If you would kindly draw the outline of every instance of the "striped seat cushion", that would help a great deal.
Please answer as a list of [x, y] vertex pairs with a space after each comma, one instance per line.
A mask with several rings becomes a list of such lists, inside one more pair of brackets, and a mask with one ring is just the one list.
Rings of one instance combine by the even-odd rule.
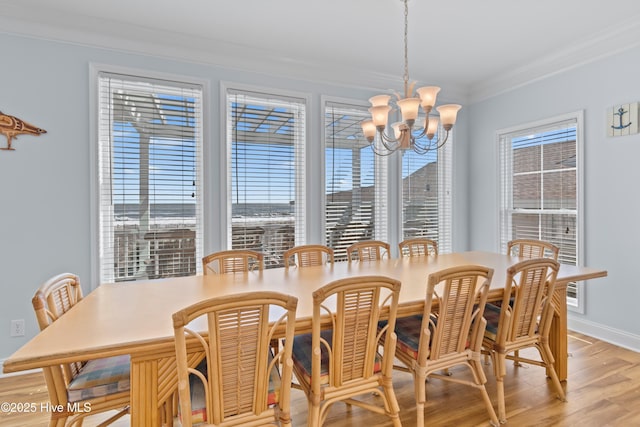
[[[292, 358], [297, 372], [302, 373], [303, 377], [301, 380], [309, 384], [311, 383], [312, 361], [312, 333], [294, 336]], [[320, 384], [328, 384], [329, 380], [329, 354], [325, 347], [321, 346], [321, 373]], [[332, 345], [333, 330], [322, 330], [320, 336]], [[376, 353], [376, 358], [374, 366], [374, 372], [380, 372], [381, 368], [381, 355]]]
[[68, 400], [72, 402], [105, 396], [111, 394], [127, 391], [130, 387], [130, 357], [126, 355], [90, 360], [84, 365], [80, 372], [70, 383], [68, 387]]
[[485, 333], [485, 337], [491, 340], [495, 340], [497, 336], [498, 325], [500, 317], [501, 307], [492, 303], [486, 303], [483, 316], [487, 322]]
[[[397, 336], [397, 349], [417, 359], [420, 339], [420, 335], [423, 315], [415, 315], [413, 316], [396, 318], [395, 332]], [[379, 324], [380, 328], [386, 325], [386, 321], [381, 321]]]
[[[196, 424], [207, 422], [205, 394], [204, 384], [196, 375], [190, 374], [189, 379], [191, 399], [192, 415], [192, 423]], [[269, 380], [269, 392], [267, 398], [267, 404], [270, 406], [278, 403], [281, 383], [281, 378], [276, 364], [271, 372]], [[207, 378], [207, 372], [206, 359], [203, 359], [196, 368], [199, 371]], [[273, 353], [269, 354], [269, 364], [273, 359]], [[182, 420], [181, 414], [179, 413], [180, 420]]]

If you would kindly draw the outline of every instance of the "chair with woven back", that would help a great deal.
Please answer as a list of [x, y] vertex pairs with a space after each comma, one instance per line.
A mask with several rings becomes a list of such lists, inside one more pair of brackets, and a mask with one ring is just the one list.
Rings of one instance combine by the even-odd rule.
[[432, 255], [438, 255], [438, 246], [437, 241], [431, 239], [423, 238], [412, 238], [404, 240], [398, 244], [399, 252], [400, 257], [407, 256], [411, 257], [415, 256]]
[[[557, 261], [559, 256], [559, 248], [553, 244], [547, 241], [532, 239], [515, 239], [507, 242], [507, 254], [528, 259], [539, 258], [550, 258]], [[515, 365], [519, 365], [519, 353], [516, 349], [513, 359]]]
[[[128, 355], [123, 355], [66, 364], [44, 367], [43, 371], [52, 407], [65, 409], [61, 411], [52, 411], [49, 426], [54, 427], [81, 425], [85, 417], [111, 411], [117, 412], [98, 426], [104, 426], [112, 423], [128, 413], [130, 400], [130, 359]], [[37, 291], [32, 301], [40, 330], [44, 330], [75, 306], [83, 297], [80, 281], [76, 274], [62, 273], [47, 280]]]
[[[181, 423], [183, 427], [191, 427], [194, 422], [204, 422], [214, 426], [271, 425], [291, 426], [290, 393], [292, 373], [291, 351], [294, 338], [297, 298], [276, 292], [263, 291], [224, 296], [198, 302], [173, 314]], [[277, 353], [273, 353], [270, 343], [278, 329], [285, 329], [284, 345]]]
[[532, 239], [515, 239], [507, 242], [507, 254], [529, 259], [536, 258], [550, 258], [558, 261], [559, 252], [559, 248], [550, 242]]
[[283, 257], [285, 269], [291, 266], [303, 267], [316, 266], [334, 263], [334, 250], [324, 245], [318, 245], [310, 244], [308, 245], [304, 245], [296, 246], [284, 252]]
[[[307, 426], [317, 427], [323, 424], [329, 410], [334, 403], [341, 401], [364, 408], [375, 413], [388, 416], [396, 427], [400, 427], [399, 409], [392, 383], [392, 374], [396, 340], [393, 328], [395, 324], [400, 286], [400, 282], [391, 278], [379, 276], [362, 276], [336, 280], [313, 292], [312, 334], [297, 335], [294, 339], [293, 348], [294, 372], [301, 388], [306, 394], [309, 406]], [[378, 324], [382, 312], [388, 313], [388, 325], [378, 331]], [[373, 394], [381, 397], [380, 401], [367, 402], [357, 397]], [[377, 352], [379, 345], [385, 346], [382, 355]], [[331, 322], [330, 328], [322, 328], [327, 321]]]
[[554, 309], [552, 300], [559, 263], [553, 259], [537, 258], [520, 262], [508, 268], [502, 303], [499, 307], [488, 303], [485, 312], [487, 327], [482, 345], [491, 357], [497, 384], [498, 404], [498, 413], [501, 423], [506, 421], [504, 382], [506, 371], [505, 363], [507, 358], [512, 358], [510, 354], [526, 348], [536, 348], [541, 360], [518, 357], [519, 363], [526, 363], [545, 367], [559, 398], [565, 401], [565, 394], [554, 367], [554, 360], [549, 343], [549, 336]]
[[347, 253], [348, 261], [358, 260], [361, 261], [372, 261], [390, 257], [390, 245], [385, 242], [377, 240], [368, 240], [354, 243], [347, 248]]
[[[397, 339], [396, 358], [403, 364], [394, 368], [413, 374], [417, 416], [416, 426], [421, 427], [425, 425], [426, 382], [427, 378], [437, 378], [470, 386], [477, 389], [480, 393], [492, 424], [498, 426], [498, 420], [485, 386], [487, 380], [483, 370], [481, 359], [482, 341], [486, 324], [483, 313], [493, 273], [492, 269], [482, 266], [468, 265], [441, 270], [429, 275], [423, 314], [398, 319], [395, 328]], [[453, 376], [437, 372], [445, 371], [456, 366], [466, 366], [469, 370], [468, 376]]]
[[256, 270], [262, 271], [264, 268], [264, 256], [261, 252], [245, 249], [233, 249], [212, 253], [202, 258], [203, 274], [222, 274], [238, 272], [246, 272]]

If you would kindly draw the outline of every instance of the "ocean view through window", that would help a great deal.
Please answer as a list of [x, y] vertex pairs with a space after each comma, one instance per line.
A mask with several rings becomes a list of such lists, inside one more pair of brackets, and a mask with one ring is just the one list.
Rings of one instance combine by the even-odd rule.
[[99, 129], [99, 222], [100, 282], [139, 280], [192, 275], [198, 271], [202, 242], [201, 172], [202, 132], [202, 89], [197, 85], [103, 72], [98, 77]]
[[304, 155], [306, 107], [305, 100], [281, 95], [229, 89], [227, 93], [227, 134], [229, 186], [227, 199], [230, 207], [229, 212], [231, 226], [228, 231], [228, 240], [232, 249], [249, 249], [263, 252], [265, 259], [265, 268], [283, 266], [282, 254], [297, 243], [305, 241], [304, 176]]

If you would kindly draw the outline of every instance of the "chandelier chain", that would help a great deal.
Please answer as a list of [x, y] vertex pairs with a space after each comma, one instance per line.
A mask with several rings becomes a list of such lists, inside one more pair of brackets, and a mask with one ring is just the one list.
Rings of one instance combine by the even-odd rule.
[[404, 87], [405, 97], [409, 97], [410, 95], [408, 92], [409, 76], [408, 53], [408, 0], [404, 0], [404, 61]]

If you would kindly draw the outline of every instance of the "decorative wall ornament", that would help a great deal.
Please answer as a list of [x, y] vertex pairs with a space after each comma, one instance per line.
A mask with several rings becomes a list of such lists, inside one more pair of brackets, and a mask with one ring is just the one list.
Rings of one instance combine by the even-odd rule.
[[46, 132], [46, 130], [37, 127], [14, 116], [3, 114], [0, 110], [0, 133], [6, 136], [7, 140], [7, 147], [0, 147], [0, 150], [15, 150], [12, 147], [12, 139], [17, 139], [17, 135], [22, 134], [29, 134], [37, 136]]
[[636, 103], [617, 105], [610, 108], [607, 113], [607, 130], [608, 136], [618, 136], [629, 135], [638, 133], [638, 123], [640, 118], [638, 105], [640, 104], [636, 102]]

